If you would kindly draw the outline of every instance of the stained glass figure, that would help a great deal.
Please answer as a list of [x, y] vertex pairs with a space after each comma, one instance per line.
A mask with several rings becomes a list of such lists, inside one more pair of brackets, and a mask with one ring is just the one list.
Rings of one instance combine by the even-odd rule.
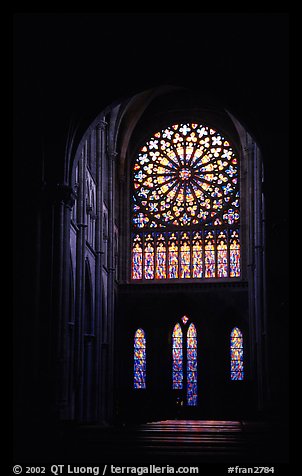
[[153, 235], [148, 233], [145, 239], [144, 258], [144, 275], [145, 279], [154, 279], [154, 242]]
[[134, 339], [134, 389], [146, 389], [146, 342], [145, 333], [143, 329], [137, 329]]
[[231, 369], [231, 380], [244, 380], [244, 370], [243, 347], [243, 337], [239, 327], [234, 327], [231, 333], [230, 344]]
[[[132, 229], [134, 233], [132, 241], [132, 280], [231, 278], [240, 277], [240, 255], [239, 232], [240, 207], [239, 168], [236, 151], [229, 141], [221, 133], [206, 125], [195, 122], [187, 122], [171, 125], [154, 133], [140, 148], [133, 166], [132, 177], [133, 188], [132, 203]], [[228, 231], [231, 225], [235, 234], [232, 238]], [[139, 230], [141, 235], [136, 234]]]
[[192, 277], [195, 278], [201, 278], [203, 274], [203, 258], [202, 241], [202, 237], [200, 232], [194, 232], [193, 234], [192, 255]]
[[227, 277], [228, 275], [228, 262], [227, 241], [227, 232], [225, 231], [221, 231], [218, 236], [217, 239], [217, 271], [218, 277]]
[[211, 278], [215, 277], [216, 270], [215, 249], [215, 242], [214, 235], [211, 231], [207, 231], [205, 237], [205, 277], [207, 278]]
[[197, 336], [196, 329], [193, 323], [191, 323], [188, 329], [187, 334], [187, 402], [188, 406], [197, 406]]
[[185, 232], [183, 232], [182, 234], [181, 232], [180, 251], [180, 278], [190, 278], [191, 276], [191, 266], [190, 259], [191, 255], [190, 246], [190, 242], [189, 233]]
[[143, 268], [142, 259], [142, 239], [140, 235], [136, 234], [133, 239], [132, 256], [132, 279], [142, 279], [142, 272]]
[[182, 330], [179, 323], [177, 323], [174, 328], [172, 336], [172, 350], [173, 368], [172, 377], [173, 385], [173, 389], [183, 389], [183, 335]]
[[239, 234], [238, 230], [234, 230], [230, 232], [230, 277], [239, 277], [240, 275], [240, 247]]
[[165, 237], [163, 233], [157, 233], [156, 236], [157, 236], [156, 243], [156, 279], [165, 279], [166, 277], [166, 248]]
[[175, 233], [170, 233], [169, 235], [168, 250], [168, 278], [178, 278], [178, 242], [177, 237]]

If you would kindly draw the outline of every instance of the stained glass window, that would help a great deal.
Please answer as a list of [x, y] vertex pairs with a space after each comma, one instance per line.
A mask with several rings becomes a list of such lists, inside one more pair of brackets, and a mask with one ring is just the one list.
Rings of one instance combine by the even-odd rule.
[[147, 235], [145, 239], [144, 256], [144, 273], [145, 279], [154, 279], [154, 242], [153, 235], [149, 233]]
[[[174, 328], [172, 336], [172, 355], [173, 359], [172, 386], [173, 389], [179, 390], [186, 389], [186, 398], [188, 406], [197, 406], [197, 334], [196, 329], [193, 323], [190, 324], [186, 333], [186, 340], [183, 339], [183, 331], [180, 324], [178, 322]], [[185, 329], [186, 325], [190, 319], [184, 315], [181, 319]]]
[[160, 233], [157, 233], [156, 236], [157, 236], [156, 243], [156, 279], [165, 279], [166, 277], [166, 247], [165, 238], [164, 234]]
[[218, 277], [227, 277], [228, 275], [228, 263], [227, 242], [227, 232], [222, 230], [217, 238], [217, 269]]
[[202, 240], [201, 233], [199, 232], [194, 232], [193, 234], [192, 247], [192, 277], [195, 278], [201, 278], [203, 274], [203, 255]]
[[239, 235], [237, 230], [233, 230], [235, 231], [230, 231], [230, 276], [232, 277], [236, 277], [240, 276], [240, 248]]
[[178, 278], [178, 242], [177, 237], [175, 233], [171, 233], [167, 236], [169, 236], [168, 247], [168, 277], [171, 278]]
[[188, 322], [189, 318], [188, 317], [184, 315], [181, 319], [184, 325]]
[[180, 278], [189, 278], [190, 276], [190, 268], [191, 270], [190, 261], [190, 255], [191, 257], [190, 248], [190, 242], [189, 233], [185, 232], [183, 232], [182, 234], [181, 232], [180, 251]]
[[183, 335], [182, 330], [178, 322], [174, 328], [172, 336], [172, 347], [173, 369], [173, 389], [183, 389]]
[[137, 329], [134, 339], [134, 389], [146, 389], [146, 342], [145, 333], [143, 329]]
[[187, 334], [187, 402], [188, 406], [197, 406], [197, 336], [196, 329], [193, 323], [191, 323], [188, 329]]
[[215, 277], [216, 268], [215, 253], [215, 245], [214, 236], [212, 232], [207, 230], [205, 238], [205, 277], [210, 278]]
[[244, 370], [243, 347], [243, 337], [241, 332], [239, 328], [235, 327], [231, 332], [230, 345], [231, 369], [231, 380], [244, 380]]
[[133, 165], [132, 176], [133, 189], [132, 200], [132, 266], [131, 279], [136, 280], [196, 279], [217, 278], [240, 278], [240, 252], [239, 227], [240, 212], [239, 167], [236, 151], [228, 139], [219, 132], [204, 124], [188, 122], [173, 124], [156, 132], [147, 140], [139, 150]]
[[137, 234], [133, 236], [132, 257], [132, 275], [133, 279], [142, 279], [142, 272], [143, 268], [142, 259], [142, 240], [141, 235]]

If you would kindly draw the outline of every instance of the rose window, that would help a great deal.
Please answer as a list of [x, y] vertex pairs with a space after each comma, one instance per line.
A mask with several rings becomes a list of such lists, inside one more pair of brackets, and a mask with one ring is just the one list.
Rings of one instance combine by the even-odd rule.
[[239, 202], [239, 171], [237, 155], [229, 140], [215, 130], [199, 123], [183, 123], [172, 125], [156, 133], [140, 148], [133, 166], [132, 225], [133, 236], [132, 245], [132, 279], [155, 279], [219, 277], [240, 277]]

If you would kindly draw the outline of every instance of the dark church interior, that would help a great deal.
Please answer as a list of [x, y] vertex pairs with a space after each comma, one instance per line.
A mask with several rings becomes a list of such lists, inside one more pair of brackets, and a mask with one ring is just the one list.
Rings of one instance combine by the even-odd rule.
[[[13, 464], [48, 467], [52, 464], [107, 465], [121, 464], [130, 466], [150, 464], [209, 466], [228, 465], [275, 467], [275, 472], [290, 465], [288, 249], [289, 173], [288, 141], [289, 51], [289, 16], [285, 13], [127, 12], [91, 13], [15, 13], [14, 18], [14, 150], [13, 176], [14, 204], [13, 377]], [[233, 173], [240, 179], [227, 184], [241, 199], [233, 202], [236, 216], [217, 213], [216, 223], [205, 207], [208, 202], [213, 217], [224, 199], [205, 199], [213, 178], [205, 155], [202, 163], [192, 158], [175, 173], [175, 151], [194, 149], [200, 123], [214, 144], [214, 129], [226, 138], [225, 143], [239, 160], [221, 176], [226, 182]], [[166, 175], [177, 179], [186, 192], [183, 201], [191, 213], [191, 225], [186, 226], [187, 215], [179, 218], [182, 202], [161, 201], [162, 214], [150, 211], [157, 193], [174, 198], [163, 182], [155, 138], [161, 136]], [[183, 250], [179, 252], [176, 280], [173, 274], [171, 238], [182, 249], [183, 237], [191, 237], [189, 263]], [[244, 372], [230, 372], [230, 335], [236, 329], [241, 345], [236, 363]], [[196, 263], [195, 238], [203, 236], [203, 277]], [[170, 136], [186, 144], [187, 149], [166, 149]], [[188, 203], [195, 203], [207, 225], [200, 225]], [[219, 251], [220, 236], [227, 237], [227, 252]], [[158, 250], [149, 266], [149, 252], [155, 242]], [[207, 236], [217, 237], [217, 248], [211, 248]], [[227, 272], [220, 263], [219, 256], [227, 256]], [[176, 327], [181, 334], [181, 350], [177, 348]], [[146, 169], [149, 176], [143, 187], [140, 180]], [[224, 163], [213, 157], [211, 163], [222, 168]], [[217, 261], [212, 275], [209, 255]], [[190, 143], [184, 125], [192, 131]], [[240, 236], [240, 272], [237, 264]], [[210, 155], [221, 151], [212, 147]], [[159, 248], [158, 238], [167, 248]], [[198, 186], [201, 175], [206, 182]], [[181, 384], [176, 369], [181, 369]], [[158, 264], [164, 255], [164, 267]]]

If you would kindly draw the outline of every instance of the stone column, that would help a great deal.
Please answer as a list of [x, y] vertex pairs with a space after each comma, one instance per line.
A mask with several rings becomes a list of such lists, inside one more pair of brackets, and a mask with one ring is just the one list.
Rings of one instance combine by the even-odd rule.
[[40, 240], [41, 258], [40, 265], [43, 270], [43, 280], [39, 286], [40, 293], [39, 312], [39, 330], [38, 355], [41, 368], [44, 372], [39, 372], [39, 378], [42, 395], [36, 397], [46, 399], [42, 404], [54, 423], [68, 417], [68, 363], [67, 330], [69, 315], [69, 296], [70, 262], [70, 243], [69, 239], [71, 212], [75, 197], [74, 193], [71, 187], [65, 184], [44, 184], [40, 197], [41, 201], [42, 217], [40, 231]]
[[86, 206], [85, 202], [86, 192], [86, 178], [85, 174], [86, 168], [86, 159], [85, 155], [82, 155], [79, 161], [79, 181], [77, 206], [77, 228], [78, 226], [76, 253], [76, 266], [75, 289], [75, 371], [76, 393], [75, 411], [77, 419], [81, 420], [83, 411], [82, 405], [83, 399], [83, 329], [84, 307], [85, 303], [84, 299], [85, 283], [85, 259], [86, 237], [86, 230], [87, 226], [86, 219]]
[[57, 349], [57, 397], [57, 405], [60, 419], [67, 419], [69, 412], [68, 389], [68, 360], [69, 358], [67, 344], [68, 334], [69, 308], [70, 266], [70, 231], [71, 213], [75, 198], [74, 193], [71, 187], [63, 185], [58, 186], [59, 197], [58, 210], [60, 230], [58, 234], [59, 238], [59, 242], [57, 247], [58, 257], [58, 267], [55, 279], [58, 284], [57, 305], [58, 310], [57, 315], [58, 322], [57, 339], [58, 348]]
[[255, 321], [255, 284], [254, 280], [255, 272], [254, 239], [254, 205], [255, 207], [254, 198], [254, 162], [253, 145], [250, 140], [249, 135], [246, 138], [246, 145], [244, 151], [247, 157], [247, 175], [246, 198], [246, 208], [248, 228], [247, 239], [247, 271], [249, 300], [249, 353], [250, 357], [249, 361], [250, 365], [250, 378], [256, 382], [257, 377], [256, 362], [256, 358], [255, 354], [256, 350]]
[[251, 138], [248, 149], [249, 159], [249, 198], [250, 202], [249, 217], [249, 284], [250, 306], [250, 330], [252, 341], [251, 347], [253, 364], [252, 372], [252, 376], [256, 377], [257, 385], [257, 390], [258, 412], [264, 411], [264, 404], [266, 381], [267, 376], [265, 370], [266, 354], [263, 336], [265, 319], [264, 310], [264, 269], [263, 265], [264, 251], [263, 231], [262, 188], [262, 163], [258, 147]]
[[115, 162], [118, 155], [116, 151], [109, 152], [109, 164], [108, 177], [109, 185], [108, 190], [109, 194], [108, 225], [108, 288], [107, 292], [108, 300], [107, 306], [108, 310], [108, 389], [107, 398], [108, 396], [108, 419], [110, 420], [114, 417], [115, 409], [115, 404], [116, 398], [114, 384], [115, 380], [114, 371], [114, 362], [115, 324], [114, 320], [115, 310], [115, 288], [114, 284], [115, 280], [115, 268], [114, 245], [114, 232], [115, 210]]
[[96, 222], [95, 245], [96, 258], [95, 271], [95, 325], [96, 347], [96, 387], [97, 391], [96, 400], [96, 418], [101, 424], [105, 419], [104, 388], [104, 383], [103, 374], [105, 370], [103, 359], [103, 338], [102, 331], [103, 325], [102, 321], [105, 317], [102, 312], [103, 305], [102, 286], [102, 258], [104, 253], [103, 246], [103, 188], [103, 162], [105, 158], [106, 136], [106, 128], [107, 122], [101, 121], [97, 126], [95, 131], [96, 135]]

